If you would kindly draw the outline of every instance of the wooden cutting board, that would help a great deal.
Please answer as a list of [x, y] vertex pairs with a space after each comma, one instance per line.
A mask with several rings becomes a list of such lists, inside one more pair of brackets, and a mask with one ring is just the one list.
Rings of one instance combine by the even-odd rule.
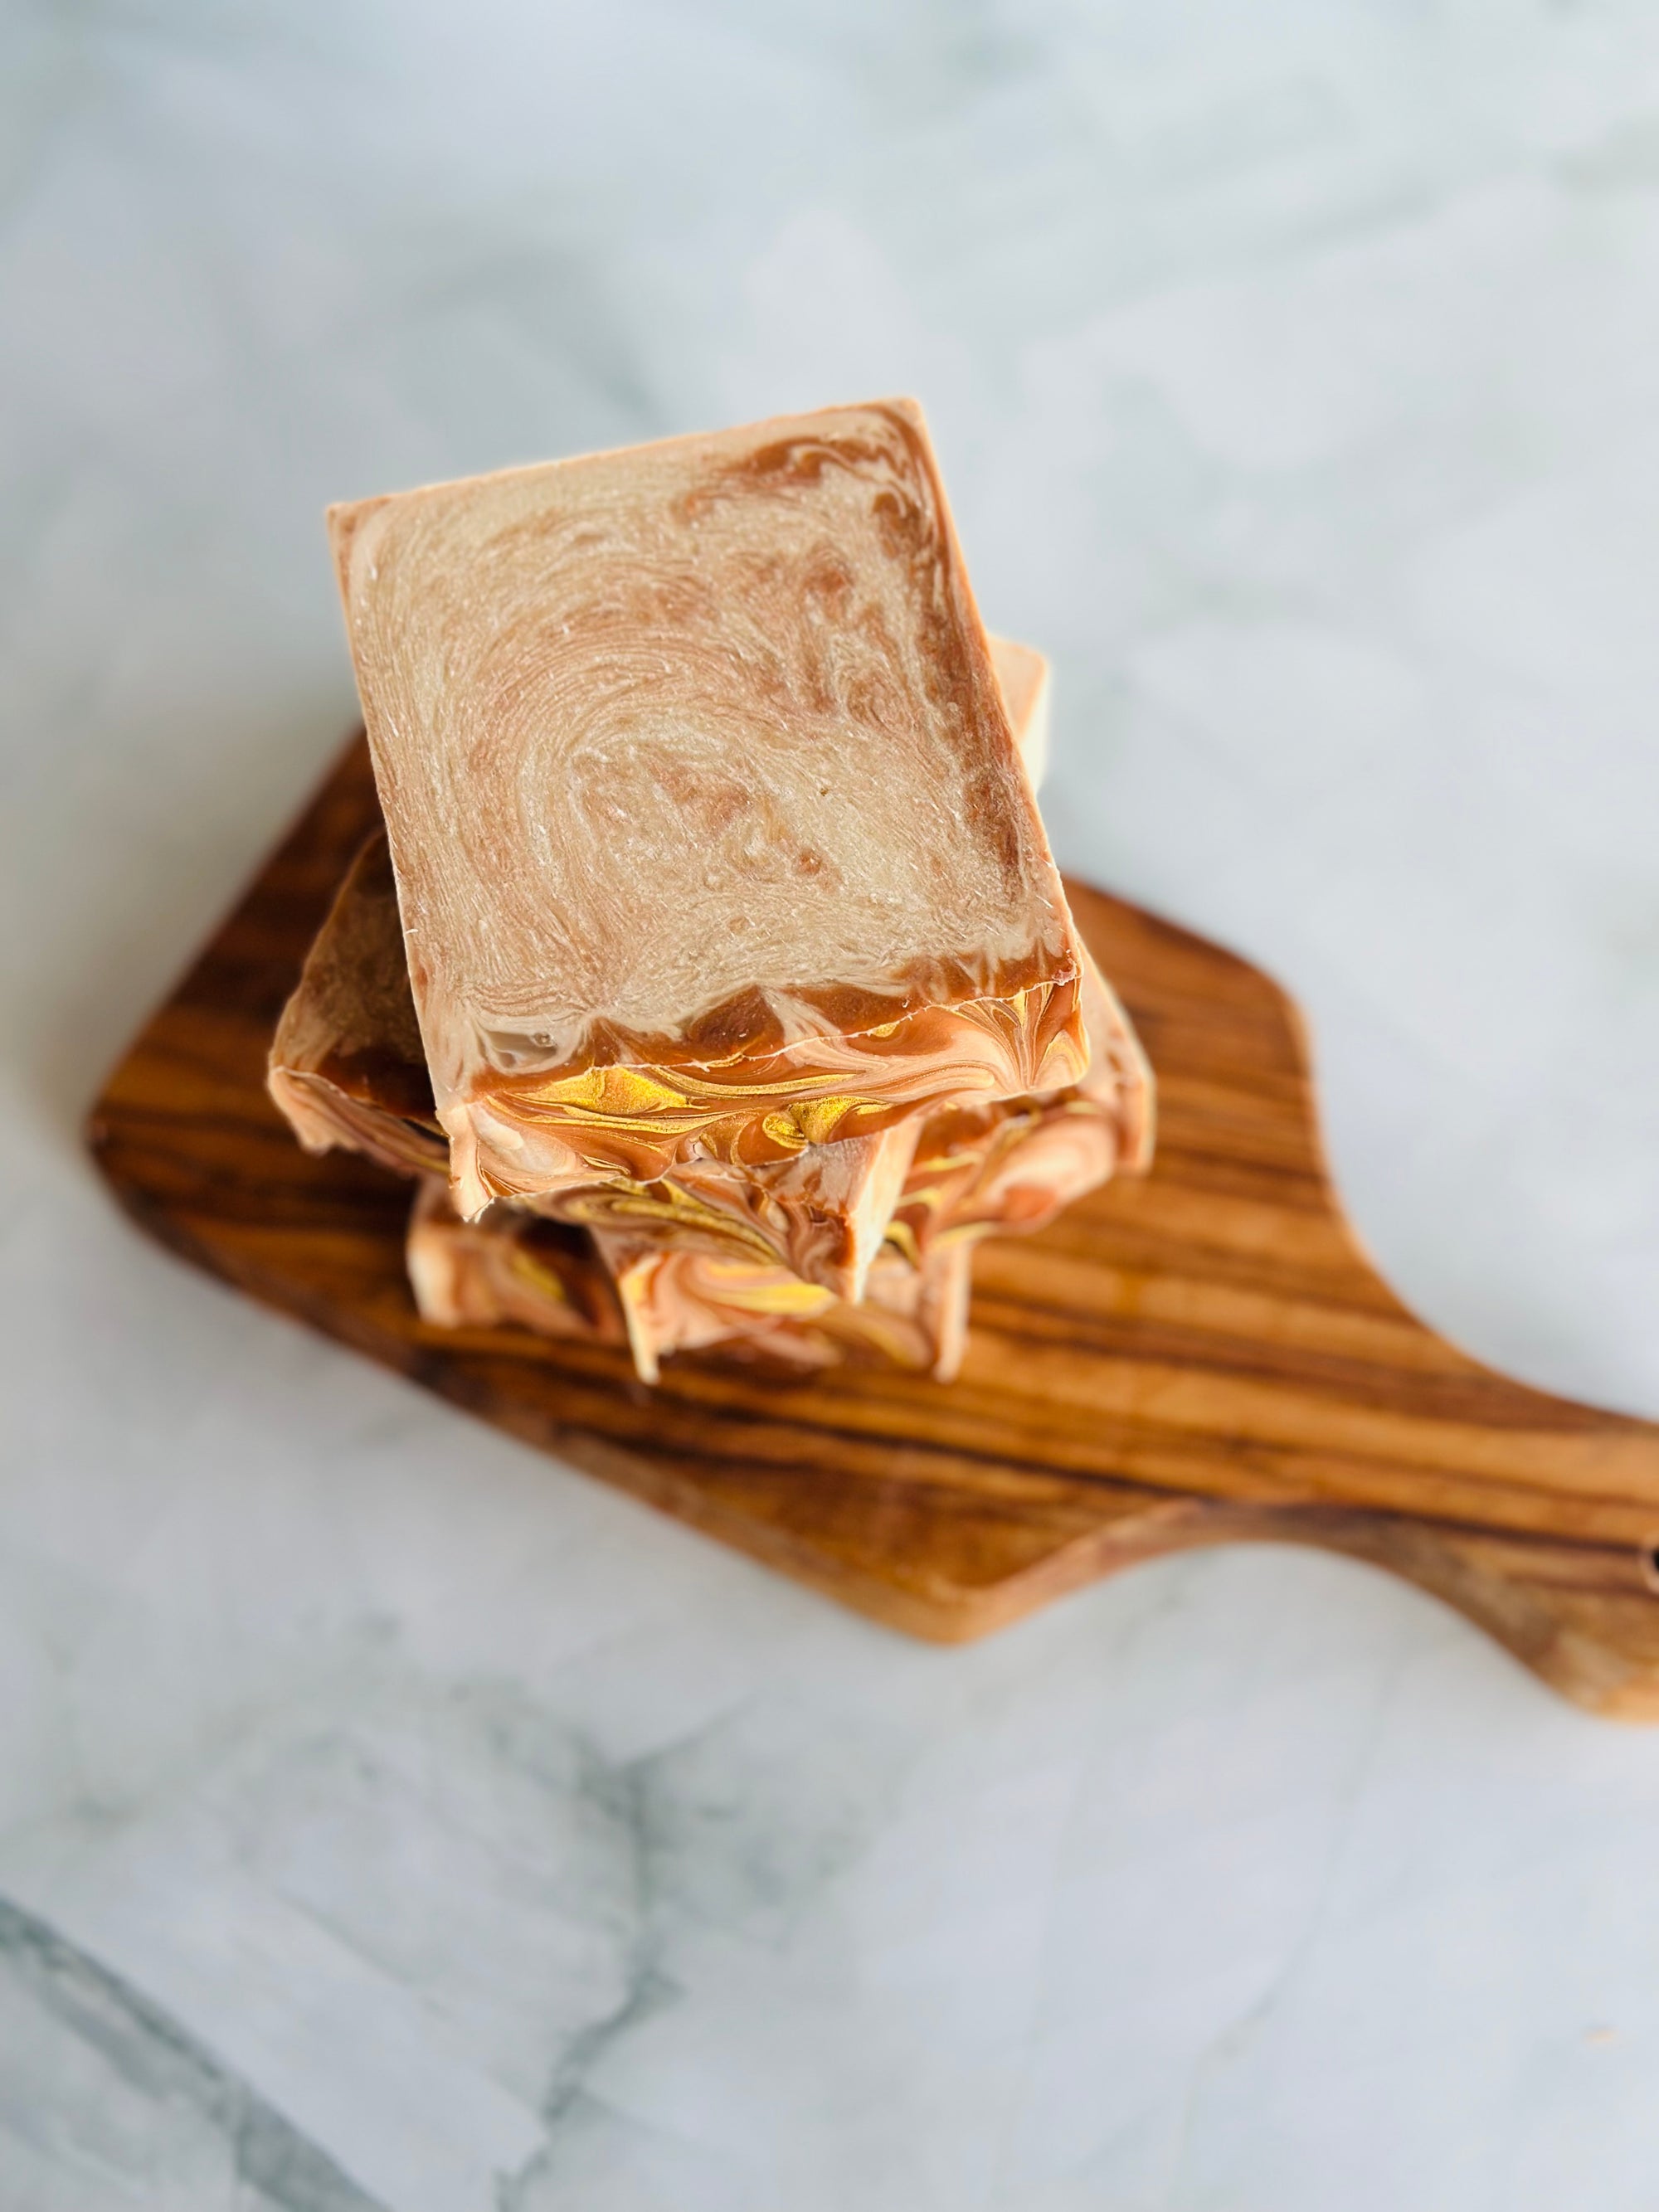
[[264, 1092], [264, 1051], [276, 1019], [346, 863], [378, 816], [364, 747], [358, 741], [112, 1075], [90, 1119], [93, 1152], [125, 1207], [174, 1251], [525, 1439], [888, 1624], [938, 1640], [971, 1638], [1121, 1565], [1181, 1547], [1257, 1537], [1313, 1542], [1390, 1567], [1456, 1605], [1561, 1691], [1597, 1711], [1659, 1720], [1659, 1428], [1528, 1390], [1475, 1364], [1414, 1320], [1375, 1273], [1341, 1214], [1322, 1159], [1299, 1016], [1272, 981], [1227, 952], [1121, 901], [1073, 884], [1076, 917], [1140, 1030], [1160, 1080], [1158, 1164], [1080, 1203], [1039, 1237], [991, 1241], [978, 1251], [970, 1346], [962, 1377], [950, 1387], [892, 1372], [775, 1382], [708, 1359], [676, 1358], [654, 1391], [635, 1382], [623, 1355], [545, 1341], [514, 1330], [445, 1333], [418, 1321], [402, 1272], [408, 1187], [349, 1155], [304, 1155]]

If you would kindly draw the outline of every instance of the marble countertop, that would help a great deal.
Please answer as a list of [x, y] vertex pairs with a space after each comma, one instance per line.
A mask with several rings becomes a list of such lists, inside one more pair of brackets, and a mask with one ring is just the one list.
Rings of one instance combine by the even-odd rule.
[[101, 1073], [332, 752], [353, 703], [319, 512], [327, 498], [896, 387], [928, 404], [987, 617], [1056, 663], [1053, 832], [1064, 862], [1249, 952], [1312, 1012], [1340, 1181], [1401, 1291], [1474, 1351], [1550, 1388], [1659, 1415], [1659, 21], [1648, 7], [867, 1], [574, 5], [22, 3], [0, 31], [0, 2203], [36, 2212], [1645, 2212], [1659, 2172], [1659, 1738], [1571, 1711], [1449, 1613], [1364, 1568], [1286, 1549], [1212, 1553], [1132, 1572], [975, 1649], [924, 1650], [839, 1613], [191, 1275], [118, 1219], [79, 1153], [76, 1125]]

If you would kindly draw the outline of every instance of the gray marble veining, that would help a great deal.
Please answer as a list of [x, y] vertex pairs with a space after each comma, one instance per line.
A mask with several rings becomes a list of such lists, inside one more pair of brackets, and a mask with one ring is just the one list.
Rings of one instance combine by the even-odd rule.
[[373, 2201], [246, 2084], [226, 2071], [157, 2008], [43, 1923], [0, 1901], [0, 2042], [6, 2061], [0, 2085], [0, 2188], [8, 2203], [88, 2212], [142, 2202], [237, 2204], [262, 2212], [367, 2212]]
[[1054, 833], [1065, 860], [1262, 958], [1310, 1006], [1344, 1189], [1398, 1286], [1476, 1350], [1553, 1387], [1659, 1412], [1659, 21], [1632, 0], [1387, 8], [1362, 0], [974, 0], [567, 5], [18, 3], [0, 23], [0, 2206], [206, 2212], [1647, 2212], [1659, 2163], [1659, 1738], [1584, 1722], [1426, 1600], [1349, 1565], [1271, 1550], [1167, 1562], [1085, 1595], [982, 1648], [933, 1652], [880, 1633], [483, 1431], [174, 1267], [116, 1219], [79, 1157], [75, 1124], [100, 1075], [330, 754], [353, 708], [319, 513], [325, 500], [799, 405], [910, 388], [928, 404], [987, 617], [1055, 659]]

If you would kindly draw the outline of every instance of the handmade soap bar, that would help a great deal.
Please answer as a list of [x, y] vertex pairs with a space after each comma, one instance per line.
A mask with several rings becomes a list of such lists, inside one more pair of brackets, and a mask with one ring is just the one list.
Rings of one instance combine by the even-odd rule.
[[664, 1357], [696, 1349], [800, 1370], [850, 1363], [895, 1364], [950, 1379], [958, 1369], [965, 1340], [971, 1249], [965, 1243], [943, 1248], [919, 1270], [890, 1249], [877, 1257], [863, 1303], [854, 1305], [774, 1265], [696, 1251], [665, 1249], [655, 1238], [601, 1231], [596, 1237], [510, 1206], [496, 1206], [474, 1223], [456, 1214], [443, 1182], [428, 1177], [417, 1192], [408, 1232], [406, 1264], [422, 1318], [444, 1328], [516, 1324], [550, 1336], [629, 1346], [641, 1378], [655, 1382]]
[[[726, 1358], [758, 1358], [790, 1367], [821, 1368], [847, 1362], [898, 1365], [952, 1379], [964, 1349], [970, 1288], [971, 1248], [965, 1243], [942, 1247], [917, 1268], [890, 1248], [879, 1255], [871, 1270], [863, 1300], [854, 1305], [777, 1267], [702, 1252], [666, 1250], [653, 1240], [599, 1232], [594, 1241], [619, 1298], [637, 1372], [647, 1382], [657, 1381], [660, 1360], [678, 1352], [717, 1349]], [[512, 1216], [489, 1217], [509, 1227]]]
[[870, 1134], [941, 1100], [1062, 1088], [1085, 1072], [1077, 942], [994, 673], [919, 409], [903, 400], [835, 410], [335, 507], [330, 523], [398, 886], [418, 1019], [460, 1208], [587, 1186], [608, 1170], [650, 1182], [694, 1148], [746, 1164], [787, 1158], [807, 1143]]

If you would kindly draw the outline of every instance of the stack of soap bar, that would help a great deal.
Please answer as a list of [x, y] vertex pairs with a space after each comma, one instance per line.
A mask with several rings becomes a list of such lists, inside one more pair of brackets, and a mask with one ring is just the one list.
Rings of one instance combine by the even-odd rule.
[[950, 1375], [962, 1355], [972, 1242], [997, 1229], [1033, 1229], [1115, 1169], [1144, 1165], [1151, 1139], [1151, 1080], [1127, 1020], [1077, 938], [1032, 796], [1031, 754], [1046, 736], [1047, 669], [1039, 654], [988, 641], [980, 623], [919, 409], [902, 401], [840, 409], [336, 507], [330, 521], [386, 830], [355, 861], [277, 1030], [271, 1092], [311, 1149], [345, 1144], [423, 1182], [410, 1232], [410, 1279], [425, 1317], [440, 1326], [518, 1325], [627, 1345], [647, 1380], [671, 1352], [697, 1350], [798, 1367], [880, 1358]]

